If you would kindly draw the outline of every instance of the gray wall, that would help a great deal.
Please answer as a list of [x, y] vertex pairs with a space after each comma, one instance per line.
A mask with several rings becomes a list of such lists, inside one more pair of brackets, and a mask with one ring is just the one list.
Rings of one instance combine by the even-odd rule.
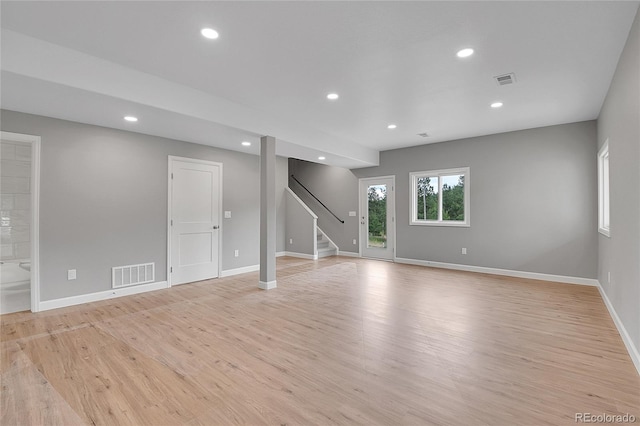
[[285, 233], [287, 244], [287, 251], [290, 252], [314, 255], [315, 251], [314, 241], [316, 240], [315, 229], [314, 223], [316, 219], [305, 209], [291, 193], [285, 190], [286, 208], [286, 216], [287, 220]]
[[[293, 175], [340, 218], [345, 221], [344, 225], [336, 219], [293, 180], [289, 178], [289, 186], [311, 209], [318, 217], [318, 225], [338, 246], [341, 251], [358, 253], [359, 232], [358, 217], [349, 217], [348, 211], [358, 211], [358, 180], [350, 170], [346, 169], [308, 162], [303, 160], [289, 159], [289, 173]], [[356, 239], [356, 245], [353, 244], [352, 239]]]
[[[600, 282], [636, 347], [640, 350], [640, 140], [640, 12], [635, 20], [599, 117], [597, 123], [598, 145], [601, 146], [609, 138], [610, 174], [610, 238], [599, 234], [598, 238], [599, 248], [598, 277]], [[611, 282], [607, 281], [610, 272]]]
[[[379, 167], [353, 170], [359, 178], [389, 175], [396, 175], [397, 257], [577, 277], [596, 278], [597, 267], [596, 196], [594, 190], [597, 175], [594, 161], [596, 154], [596, 122], [586, 122], [532, 129], [382, 152]], [[453, 168], [470, 166], [470, 228], [409, 226], [409, 172]], [[463, 247], [467, 248], [467, 255], [460, 254]]]
[[[223, 243], [222, 270], [259, 264], [259, 157], [185, 142], [9, 111], [2, 111], [2, 130], [42, 136], [41, 157], [40, 235], [41, 301], [108, 290], [112, 266], [152, 262], [156, 263], [156, 281], [166, 281], [167, 168], [169, 155], [223, 162], [223, 210], [232, 210], [232, 219], [222, 219]], [[278, 181], [279, 216], [284, 214], [282, 199], [287, 173], [287, 159], [278, 159]], [[67, 281], [67, 269], [77, 269], [77, 280]], [[284, 226], [278, 229], [280, 250], [284, 250]], [[240, 250], [240, 257], [234, 257], [234, 249]]]
[[[381, 152], [381, 166], [349, 171], [344, 169], [289, 159], [289, 169], [327, 205], [345, 218], [345, 225], [340, 224], [313, 203], [293, 181], [290, 186], [319, 216], [319, 225], [344, 250], [352, 247], [351, 240], [358, 237], [358, 217], [347, 217], [348, 210], [358, 210], [358, 178], [396, 175], [397, 257], [478, 266], [588, 278], [597, 277], [597, 195], [594, 191], [597, 171], [594, 165], [596, 153], [596, 122], [590, 121], [507, 133]], [[409, 173], [412, 172], [470, 166], [471, 212], [471, 228], [409, 226]], [[461, 247], [467, 248], [467, 255], [461, 255]]]

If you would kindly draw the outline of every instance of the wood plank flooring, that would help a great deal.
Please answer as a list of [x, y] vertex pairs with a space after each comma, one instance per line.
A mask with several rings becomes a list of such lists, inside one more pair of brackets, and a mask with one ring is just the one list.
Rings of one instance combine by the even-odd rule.
[[634, 414], [640, 423], [640, 379], [596, 288], [480, 274], [435, 269], [354, 258], [332, 257], [314, 261], [279, 257], [277, 274], [278, 288], [266, 292], [257, 289], [258, 273], [195, 283], [149, 293], [39, 313], [20, 313], [1, 316], [1, 425], [228, 425], [232, 424], [317, 425], [339, 424], [392, 425], [545, 425], [574, 424], [575, 413]]

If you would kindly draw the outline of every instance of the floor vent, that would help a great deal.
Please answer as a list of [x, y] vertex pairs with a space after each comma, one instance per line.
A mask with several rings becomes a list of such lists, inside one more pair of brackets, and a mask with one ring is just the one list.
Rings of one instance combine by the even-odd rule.
[[142, 264], [122, 266], [112, 268], [112, 288], [119, 288], [153, 282], [155, 281], [155, 263], [145, 263], [147, 264]]
[[512, 84], [516, 82], [515, 74], [514, 73], [511, 73], [507, 74], [496, 76], [494, 78], [499, 86], [507, 85]]

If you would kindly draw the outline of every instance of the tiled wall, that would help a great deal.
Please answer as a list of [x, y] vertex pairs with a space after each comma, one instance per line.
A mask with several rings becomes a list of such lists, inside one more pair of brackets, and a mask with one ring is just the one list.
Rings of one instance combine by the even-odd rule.
[[9, 142], [2, 140], [1, 144], [0, 159], [0, 210], [1, 216], [0, 231], [1, 241], [0, 260], [23, 259], [30, 259], [30, 214], [31, 203], [30, 199], [31, 161], [31, 145]]

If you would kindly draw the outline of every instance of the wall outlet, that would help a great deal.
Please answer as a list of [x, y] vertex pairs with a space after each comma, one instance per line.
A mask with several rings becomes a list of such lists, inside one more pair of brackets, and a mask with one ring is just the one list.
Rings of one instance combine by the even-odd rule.
[[462, 248], [461, 250], [461, 254], [466, 255], [467, 253], [467, 248]]
[[293, 244], [293, 240], [291, 237], [289, 240], [289, 244]]
[[76, 269], [71, 269], [69, 270], [68, 271], [68, 280], [75, 280], [77, 277], [77, 273]]
[[353, 245], [356, 245], [357, 243], [356, 239], [353, 239]]
[[232, 211], [224, 211], [224, 218], [227, 219], [231, 218], [232, 217], [231, 212]]
[[239, 257], [239, 251], [237, 248], [234, 252], [234, 256], [237, 257]]

